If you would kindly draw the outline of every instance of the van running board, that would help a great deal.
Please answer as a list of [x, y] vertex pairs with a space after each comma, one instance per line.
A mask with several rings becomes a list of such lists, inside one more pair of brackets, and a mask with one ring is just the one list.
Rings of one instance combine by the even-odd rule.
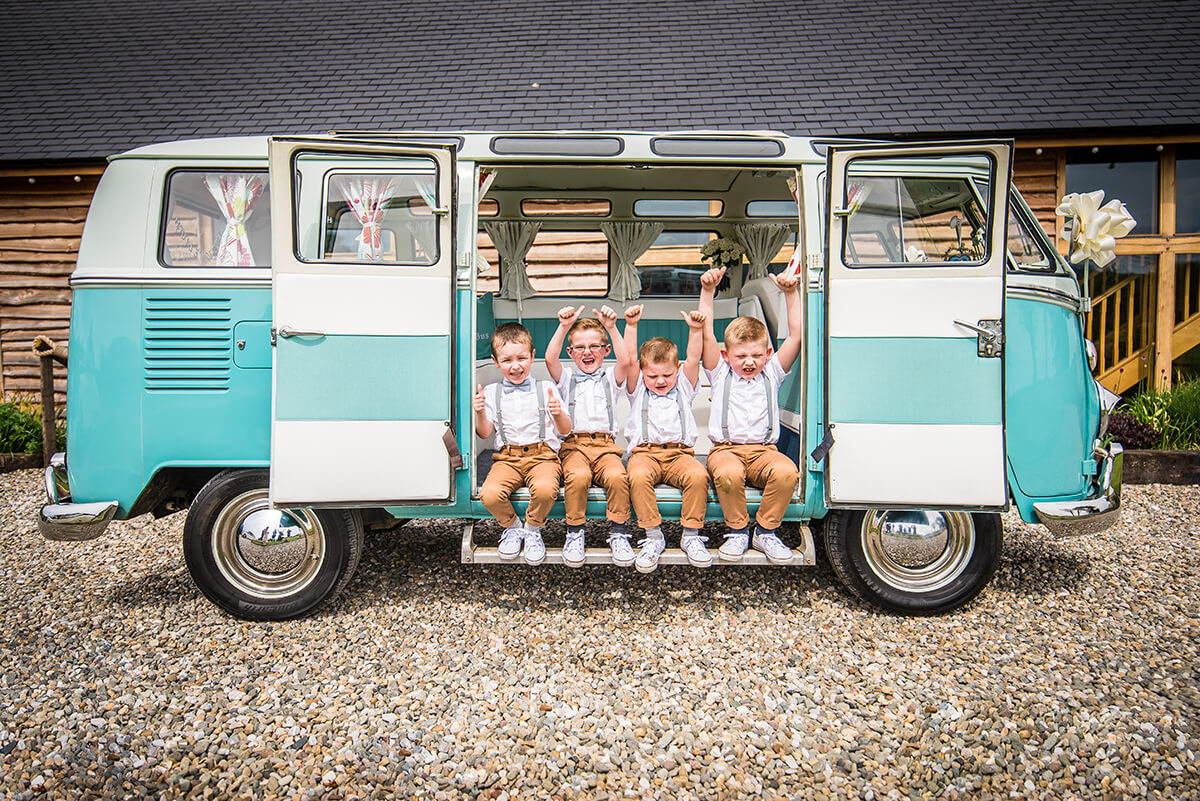
[[[800, 525], [800, 532], [802, 539], [800, 546], [792, 548], [795, 557], [787, 563], [777, 565], [769, 562], [764, 554], [754, 549], [749, 549], [737, 563], [720, 561], [716, 548], [709, 549], [712, 559], [712, 566], [732, 567], [745, 566], [792, 567], [815, 565], [815, 550], [813, 537], [808, 525]], [[520, 557], [508, 561], [500, 558], [497, 547], [485, 547], [476, 545], [473, 538], [474, 521], [470, 520], [464, 525], [461, 548], [461, 563], [466, 564], [491, 564], [524, 565]], [[607, 547], [590, 547], [585, 550], [585, 566], [596, 565], [612, 565], [611, 552]], [[659, 565], [689, 565], [686, 554], [680, 548], [666, 548], [659, 559]], [[561, 547], [547, 547], [544, 564], [563, 564]]]

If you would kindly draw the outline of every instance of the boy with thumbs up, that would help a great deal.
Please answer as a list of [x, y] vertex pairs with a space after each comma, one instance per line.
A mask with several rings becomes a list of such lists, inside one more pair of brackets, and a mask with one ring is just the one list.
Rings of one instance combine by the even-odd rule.
[[[473, 400], [476, 433], [483, 440], [495, 434], [497, 450], [480, 493], [482, 503], [504, 528], [499, 547], [501, 559], [511, 560], [522, 554], [526, 564], [537, 565], [545, 559], [545, 551], [541, 531], [560, 489], [561, 469], [558, 454], [562, 436], [571, 431], [571, 423], [552, 383], [532, 379], [534, 350], [531, 332], [520, 323], [504, 323], [497, 327], [491, 338], [491, 353], [504, 380], [484, 387], [479, 385]], [[511, 493], [523, 485], [529, 488], [530, 496], [526, 520], [523, 526], [510, 501]]]

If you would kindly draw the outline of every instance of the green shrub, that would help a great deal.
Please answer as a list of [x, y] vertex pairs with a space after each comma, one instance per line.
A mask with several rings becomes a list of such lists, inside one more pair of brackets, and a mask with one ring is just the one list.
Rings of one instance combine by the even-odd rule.
[[[19, 398], [11, 402], [0, 403], [0, 453], [40, 453], [42, 449], [42, 427], [40, 409], [40, 404], [28, 399]], [[66, 434], [64, 422], [56, 421], [56, 451], [65, 451]]]
[[1179, 384], [1167, 391], [1149, 389], [1141, 391], [1119, 404], [1119, 411], [1156, 430], [1160, 435], [1151, 447], [1162, 449], [1191, 449], [1200, 446], [1200, 379]]

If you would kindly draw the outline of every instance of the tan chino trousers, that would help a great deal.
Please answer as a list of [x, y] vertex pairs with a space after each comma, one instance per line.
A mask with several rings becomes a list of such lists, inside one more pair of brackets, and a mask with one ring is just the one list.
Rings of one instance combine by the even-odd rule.
[[777, 530], [797, 486], [799, 475], [796, 464], [773, 445], [719, 443], [714, 445], [707, 458], [707, 464], [727, 526], [732, 529], [739, 529], [750, 525], [746, 501], [746, 487], [748, 483], [762, 490], [763, 494], [756, 516], [757, 525], [766, 530]]
[[526, 520], [528, 525], [540, 528], [545, 525], [550, 510], [559, 493], [562, 471], [557, 452], [545, 442], [522, 446], [506, 445], [494, 454], [492, 466], [480, 491], [480, 499], [499, 524], [508, 529], [519, 521], [510, 500], [511, 494], [521, 486], [528, 486], [530, 494]]
[[628, 477], [621, 459], [621, 451], [609, 433], [574, 433], [567, 437], [560, 449], [565, 499], [565, 520], [569, 526], [585, 525], [588, 489], [595, 483], [604, 489], [607, 495], [606, 516], [610, 522], [626, 523], [630, 516], [630, 494]]
[[663, 444], [642, 444], [633, 448], [627, 467], [632, 505], [640, 527], [644, 529], [660, 525], [662, 521], [658, 506], [654, 485], [664, 482], [682, 490], [681, 524], [686, 528], [698, 529], [703, 526], [708, 498], [708, 475], [703, 465], [695, 458], [693, 449], [678, 443]]

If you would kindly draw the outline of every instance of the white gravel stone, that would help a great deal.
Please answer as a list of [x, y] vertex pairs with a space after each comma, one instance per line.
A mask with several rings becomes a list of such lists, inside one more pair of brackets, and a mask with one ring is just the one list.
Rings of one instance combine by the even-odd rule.
[[668, 567], [646, 576], [620, 569], [459, 565], [457, 530], [451, 521], [417, 521], [389, 535], [370, 535], [359, 571], [344, 596], [312, 619], [251, 624], [228, 617], [201, 597], [184, 569], [180, 543], [183, 516], [121, 522], [93, 543], [50, 543], [40, 538], [34, 522], [42, 488], [38, 471], [0, 475], [0, 702], [0, 796], [17, 799], [85, 797], [355, 799], [388, 798], [950, 798], [1200, 798], [1200, 546], [1200, 488], [1155, 486], [1126, 487], [1122, 523], [1088, 539], [1062, 542], [1008, 514], [1002, 563], [992, 583], [972, 606], [943, 618], [903, 618], [880, 613], [849, 599], [823, 563], [814, 569], [733, 568], [705, 571]]

